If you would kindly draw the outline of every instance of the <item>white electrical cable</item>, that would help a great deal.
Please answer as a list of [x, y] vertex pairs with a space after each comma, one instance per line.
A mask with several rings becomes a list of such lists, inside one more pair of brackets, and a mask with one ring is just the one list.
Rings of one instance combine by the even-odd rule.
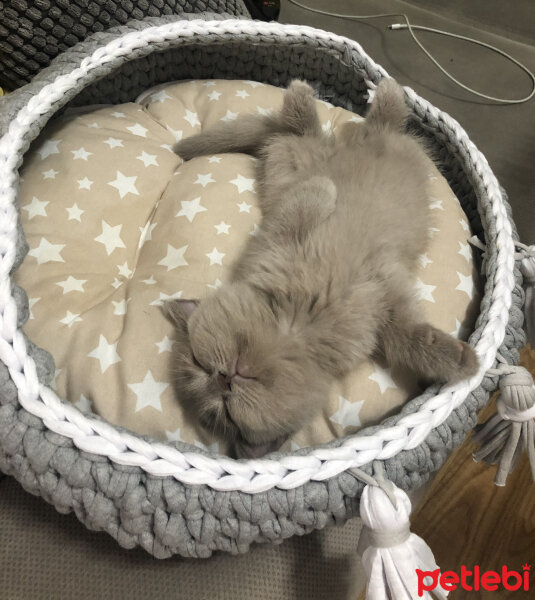
[[[387, 26], [392, 30], [400, 30], [407, 29], [415, 42], [425, 54], [442, 72], [447, 77], [457, 85], [471, 93], [485, 99], [504, 104], [517, 104], [529, 101], [535, 94], [535, 75], [526, 66], [504, 51], [489, 44], [475, 39], [433, 28], [411, 24], [406, 14], [402, 13], [385, 13], [370, 15], [351, 15], [331, 12], [318, 9], [302, 4], [295, 0], [288, 0], [288, 2], [308, 11], [328, 16], [350, 20], [359, 20], [389, 17], [399, 17], [404, 19], [405, 23], [398, 23]], [[530, 77], [532, 84], [532, 90], [528, 95], [520, 99], [506, 99], [494, 97], [477, 91], [467, 86], [459, 81], [444, 68], [430, 53], [417, 38], [413, 30], [420, 30], [447, 36], [480, 45], [503, 56], [515, 64], [521, 69]]]

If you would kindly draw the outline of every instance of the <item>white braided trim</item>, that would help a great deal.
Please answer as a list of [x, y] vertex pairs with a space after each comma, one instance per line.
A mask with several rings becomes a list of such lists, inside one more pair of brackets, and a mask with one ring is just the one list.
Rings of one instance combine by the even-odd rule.
[[115, 463], [140, 467], [151, 475], [171, 476], [186, 484], [205, 484], [217, 490], [236, 490], [254, 494], [273, 488], [292, 489], [313, 480], [319, 481], [333, 477], [350, 468], [359, 467], [375, 460], [391, 458], [403, 450], [415, 448], [424, 440], [431, 430], [444, 422], [453, 410], [462, 404], [468, 394], [480, 384], [486, 371], [494, 364], [496, 353], [504, 338], [514, 283], [514, 247], [511, 228], [498, 183], [487, 162], [458, 123], [407, 88], [407, 93], [415, 103], [441, 121], [455, 134], [456, 140], [469, 154], [479, 179], [486, 189], [496, 221], [498, 257], [489, 318], [475, 349], [481, 359], [481, 369], [473, 378], [441, 390], [421, 406], [417, 412], [403, 416], [395, 426], [382, 429], [373, 435], [352, 437], [336, 448], [316, 448], [305, 456], [288, 455], [277, 461], [269, 459], [237, 461], [224, 457], [212, 458], [193, 452], [183, 452], [162, 443], [149, 443], [131, 434], [117, 431], [112, 425], [84, 415], [73, 406], [60, 400], [52, 390], [38, 382], [34, 360], [29, 357], [21, 331], [17, 329], [17, 308], [11, 293], [10, 272], [14, 263], [17, 234], [16, 192], [18, 185], [17, 161], [24, 144], [24, 138], [34, 121], [60, 100], [65, 92], [98, 66], [151, 44], [206, 34], [236, 34], [289, 36], [345, 46], [361, 55], [369, 69], [378, 69], [383, 76], [388, 76], [385, 70], [374, 63], [357, 42], [310, 27], [240, 20], [212, 21], [193, 20], [175, 22], [129, 33], [110, 42], [82, 60], [80, 66], [46, 86], [21, 109], [0, 142], [0, 359], [5, 363], [18, 390], [20, 403], [28, 412], [41, 418], [48, 429], [70, 438], [79, 449], [108, 457]]

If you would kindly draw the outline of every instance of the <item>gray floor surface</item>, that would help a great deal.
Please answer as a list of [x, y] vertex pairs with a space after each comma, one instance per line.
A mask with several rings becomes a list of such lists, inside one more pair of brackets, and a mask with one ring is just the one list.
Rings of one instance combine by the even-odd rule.
[[[508, 194], [521, 240], [535, 245], [535, 97], [523, 104], [499, 105], [473, 96], [450, 81], [431, 63], [406, 32], [387, 29], [387, 25], [403, 20], [394, 18], [384, 18], [357, 22], [314, 14], [283, 0], [279, 22], [312, 26], [331, 31], [358, 41], [373, 60], [383, 66], [388, 73], [455, 118], [468, 133], [471, 139], [484, 154], [501, 184]], [[535, 3], [531, 0], [450, 0], [447, 4], [440, 0], [380, 0], [298, 0], [302, 4], [328, 11], [358, 15], [385, 13], [406, 13], [412, 24], [424, 25], [475, 38], [504, 50], [535, 72]], [[418, 37], [441, 64], [463, 83], [488, 95], [507, 98], [521, 98], [531, 91], [530, 78], [514, 65], [495, 53], [470, 43], [425, 32], [417, 32]]]

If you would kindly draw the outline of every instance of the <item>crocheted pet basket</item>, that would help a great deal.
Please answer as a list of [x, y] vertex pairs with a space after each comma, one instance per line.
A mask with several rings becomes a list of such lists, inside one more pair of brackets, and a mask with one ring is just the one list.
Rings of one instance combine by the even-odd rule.
[[480, 275], [484, 290], [479, 316], [470, 341], [482, 360], [479, 374], [448, 389], [434, 386], [377, 426], [320, 447], [302, 449], [285, 455], [275, 454], [261, 460], [236, 461], [183, 443], [162, 443], [113, 426], [94, 415], [85, 415], [57, 396], [50, 386], [55, 371], [51, 356], [25, 337], [22, 328], [29, 315], [26, 293], [12, 283], [11, 276], [28, 252], [17, 209], [18, 170], [31, 143], [50, 119], [66, 106], [129, 102], [149, 87], [168, 81], [207, 78], [255, 80], [283, 87], [294, 77], [315, 83], [319, 97], [363, 115], [370, 92], [386, 73], [352, 40], [307, 27], [212, 17], [207, 20], [147, 19], [95, 35], [62, 54], [30, 84], [2, 100], [0, 155], [0, 470], [14, 477], [30, 492], [41, 496], [63, 513], [73, 511], [89, 529], [108, 531], [123, 547], [141, 546], [156, 557], [182, 556], [207, 557], [215, 550], [244, 553], [252, 542], [277, 541], [343, 522], [359, 514], [359, 500], [366, 482], [372, 486], [385, 477], [404, 491], [417, 488], [435, 472], [476, 423], [476, 415], [499, 384], [498, 360], [515, 366], [526, 337], [522, 329], [523, 281], [515, 251], [516, 232], [504, 194], [481, 153], [454, 120], [406, 87], [406, 100], [412, 112], [411, 126], [430, 142], [443, 174], [461, 203], [484, 252]]

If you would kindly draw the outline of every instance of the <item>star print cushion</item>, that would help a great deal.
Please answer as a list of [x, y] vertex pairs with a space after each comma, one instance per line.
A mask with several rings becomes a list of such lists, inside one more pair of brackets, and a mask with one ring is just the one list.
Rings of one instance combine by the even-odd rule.
[[[173, 142], [244, 112], [264, 112], [281, 105], [283, 90], [249, 81], [190, 81], [152, 88], [134, 102], [120, 106], [90, 107], [67, 114], [50, 125], [35, 144], [30, 159], [25, 162], [21, 192], [21, 213], [31, 251], [16, 275], [16, 281], [27, 290], [32, 314], [25, 328], [31, 339], [53, 353], [57, 369], [55, 383], [59, 394], [84, 410], [93, 410], [112, 423], [165, 440], [182, 440], [225, 453], [226, 449], [195, 424], [186, 420], [170, 384], [170, 354], [173, 330], [160, 311], [161, 302], [170, 297], [203, 298], [224, 282], [229, 267], [260, 224], [254, 177], [254, 161], [247, 155], [233, 154], [201, 157], [185, 163], [170, 150]], [[468, 239], [470, 235], [462, 210], [446, 182], [430, 163], [429, 198], [435, 217], [431, 248], [422, 258], [418, 281], [423, 313], [439, 328], [465, 336], [472, 324], [477, 306], [476, 281]], [[296, 435], [283, 449], [314, 445], [354, 432], [357, 427], [378, 421], [418, 392], [416, 382], [405, 373], [392, 373], [383, 366], [369, 362], [334, 387], [323, 414]], [[337, 125], [349, 120], [358, 128], [362, 118], [318, 100], [318, 108], [325, 130], [337, 133]]]

